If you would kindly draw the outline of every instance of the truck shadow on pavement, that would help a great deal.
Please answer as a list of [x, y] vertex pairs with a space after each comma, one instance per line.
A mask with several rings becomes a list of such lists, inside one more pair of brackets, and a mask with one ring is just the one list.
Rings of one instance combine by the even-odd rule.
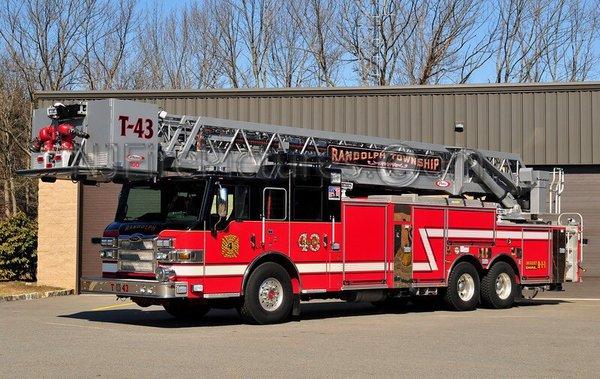
[[[245, 323], [234, 309], [213, 309], [205, 316], [198, 319], [188, 320], [181, 320], [173, 317], [159, 307], [152, 307], [144, 309], [140, 308], [134, 309], [117, 309], [97, 311], [86, 311], [63, 315], [57, 317], [91, 321], [92, 322], [122, 324], [160, 328], [213, 327], [218, 326], [239, 325]], [[306, 321], [311, 320], [363, 316], [367, 317], [372, 316], [391, 314], [428, 313], [441, 312], [454, 313], [447, 310], [443, 305], [438, 303], [401, 304], [391, 304], [384, 306], [374, 306], [368, 303], [325, 302], [301, 304], [301, 316], [293, 317], [290, 322]], [[515, 304], [515, 308], [553, 305], [570, 302], [562, 300], [522, 300]], [[504, 310], [495, 310], [496, 313]]]

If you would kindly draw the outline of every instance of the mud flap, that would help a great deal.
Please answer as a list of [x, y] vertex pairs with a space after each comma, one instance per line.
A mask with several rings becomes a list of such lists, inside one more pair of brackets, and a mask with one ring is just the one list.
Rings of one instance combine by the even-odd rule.
[[293, 297], [292, 314], [293, 317], [297, 317], [300, 316], [300, 296], [297, 294], [296, 293]]

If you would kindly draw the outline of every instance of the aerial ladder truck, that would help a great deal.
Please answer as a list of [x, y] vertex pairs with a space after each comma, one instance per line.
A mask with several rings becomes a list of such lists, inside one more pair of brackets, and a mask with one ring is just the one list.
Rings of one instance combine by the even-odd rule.
[[33, 116], [31, 166], [19, 174], [51, 182], [61, 178], [91, 185], [108, 182], [123, 184], [115, 219], [94, 242], [100, 245], [102, 277], [81, 277], [81, 292], [111, 294], [130, 299], [141, 306], [161, 305], [175, 317], [201, 317], [214, 307], [235, 307], [247, 321], [260, 324], [280, 322], [299, 312], [301, 301], [332, 298], [383, 304], [392, 300], [422, 297], [442, 299], [451, 310], [464, 311], [480, 307], [509, 308], [523, 291], [562, 290], [563, 282], [581, 282], [583, 223], [581, 215], [561, 213], [560, 195], [564, 187], [564, 176], [560, 168], [549, 172], [527, 168], [516, 154], [213, 118], [170, 114], [149, 103], [112, 99], [103, 99], [36, 109]]

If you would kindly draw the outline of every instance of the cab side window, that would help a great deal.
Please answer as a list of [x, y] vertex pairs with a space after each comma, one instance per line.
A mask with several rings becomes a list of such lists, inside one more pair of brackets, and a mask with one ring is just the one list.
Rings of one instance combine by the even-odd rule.
[[293, 174], [292, 211], [292, 219], [296, 221], [323, 221], [324, 202], [323, 178], [322, 174], [314, 168], [308, 167], [298, 167]]
[[287, 220], [287, 191], [283, 188], [266, 187], [263, 191], [263, 216], [268, 220]]
[[323, 190], [318, 187], [299, 187], [294, 189], [293, 204], [292, 208], [294, 213], [293, 218], [296, 221], [321, 221], [323, 218]]
[[218, 193], [213, 194], [211, 205], [209, 221], [212, 226], [216, 226], [218, 230], [222, 230], [233, 220], [242, 220], [249, 219], [250, 210], [249, 187], [240, 185], [238, 186], [224, 186], [228, 189], [227, 198], [227, 209], [228, 209], [226, 217], [222, 218], [219, 217], [217, 205], [218, 201]]
[[248, 220], [250, 217], [250, 192], [248, 186], [236, 186], [234, 196], [234, 204], [233, 209], [236, 220]]

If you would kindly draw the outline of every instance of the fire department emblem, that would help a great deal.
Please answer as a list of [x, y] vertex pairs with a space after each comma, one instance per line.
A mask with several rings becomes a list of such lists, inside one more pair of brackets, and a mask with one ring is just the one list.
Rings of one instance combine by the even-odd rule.
[[408, 252], [403, 252], [401, 256], [401, 263], [403, 267], [408, 267], [412, 265], [412, 254]]
[[309, 236], [306, 232], [299, 235], [298, 244], [299, 248], [300, 246], [301, 251], [305, 252], [309, 250], [315, 252], [317, 252], [321, 247], [319, 234], [313, 233]]
[[230, 234], [223, 237], [221, 243], [221, 254], [226, 258], [234, 258], [238, 256], [239, 252], [239, 239], [237, 235]]

